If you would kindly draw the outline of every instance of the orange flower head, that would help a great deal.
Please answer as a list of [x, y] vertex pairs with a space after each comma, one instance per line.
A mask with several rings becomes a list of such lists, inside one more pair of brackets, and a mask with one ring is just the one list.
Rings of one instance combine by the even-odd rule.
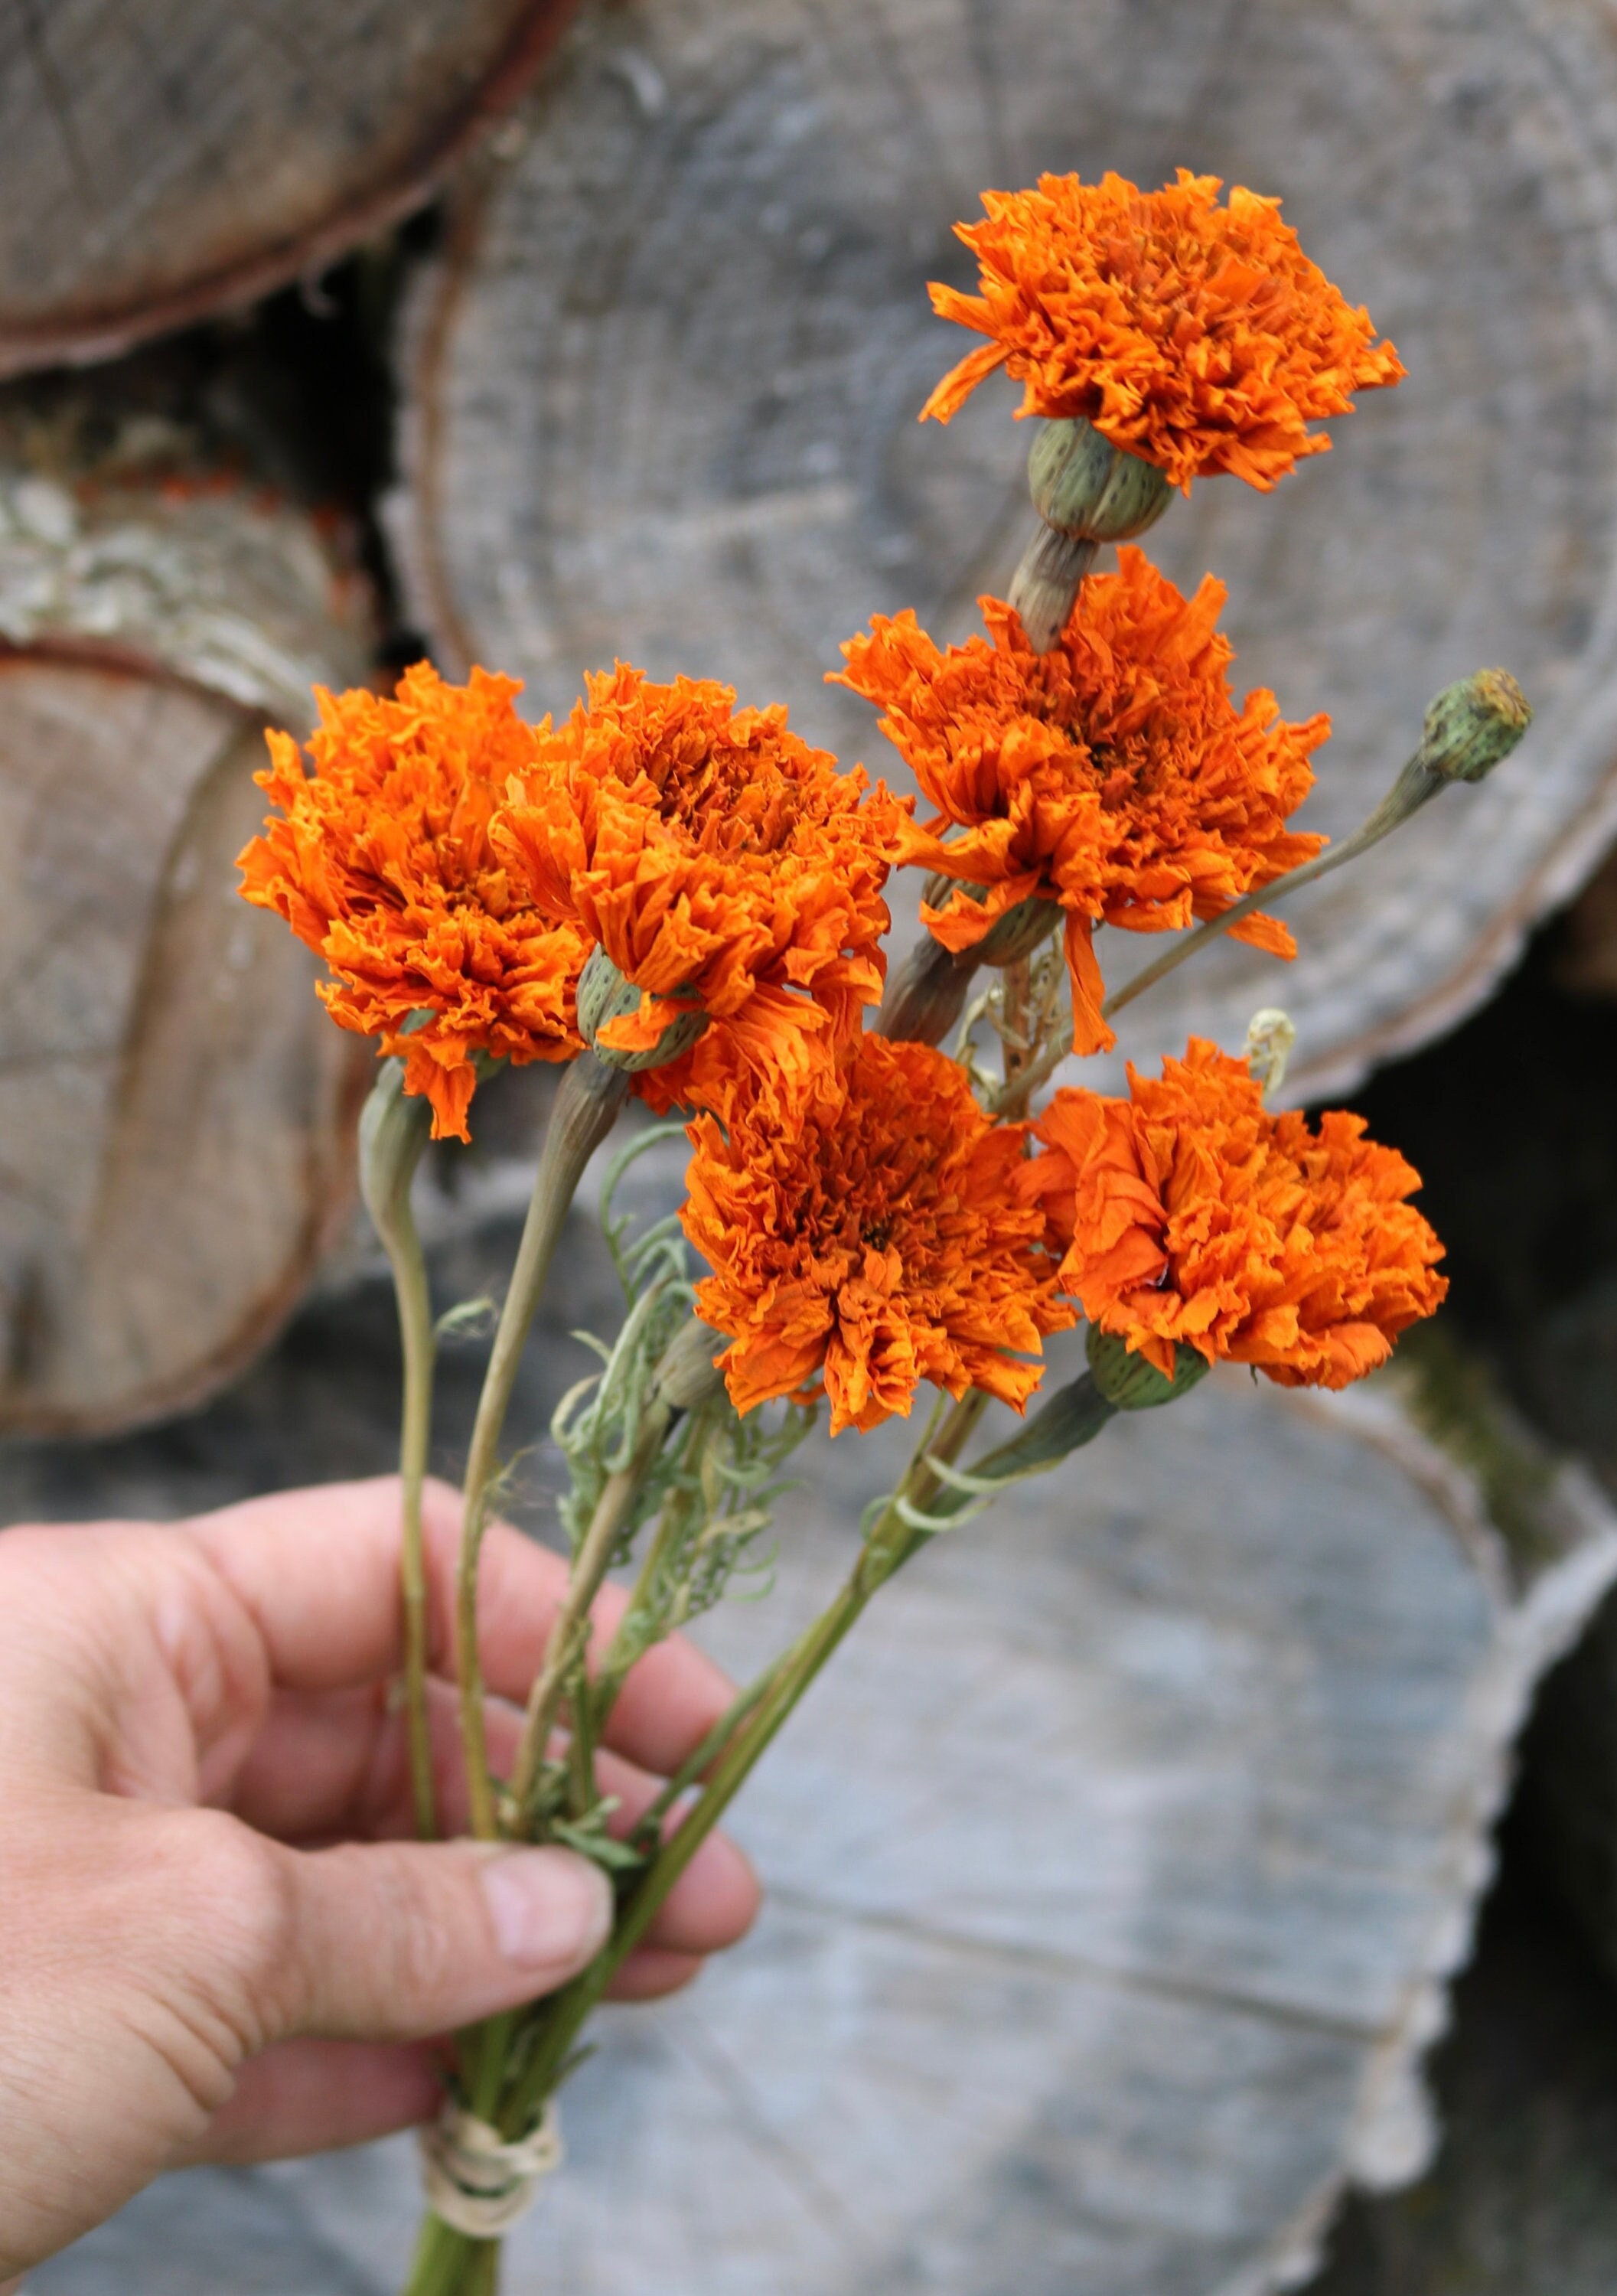
[[1193, 1037], [1184, 1061], [1165, 1060], [1160, 1082], [1130, 1072], [1128, 1100], [1063, 1089], [1034, 1128], [1047, 1151], [1025, 1168], [1029, 1193], [1046, 1207], [1054, 1249], [1064, 1249], [1060, 1278], [1092, 1323], [1172, 1378], [1176, 1342], [1194, 1349], [1211, 1363], [1223, 1359], [1254, 1365], [1281, 1385], [1343, 1387], [1384, 1361], [1399, 1332], [1435, 1311], [1449, 1287], [1433, 1270], [1443, 1249], [1425, 1219], [1408, 1202], [1420, 1178], [1401, 1155], [1367, 1138], [1363, 1119], [1342, 1111], [1325, 1114], [1316, 1133], [1300, 1111], [1270, 1115], [1246, 1063]]
[[449, 686], [423, 661], [406, 671], [391, 700], [361, 690], [317, 695], [322, 722], [308, 745], [317, 772], [311, 778], [291, 738], [270, 731], [271, 767], [256, 777], [283, 812], [239, 856], [244, 898], [284, 917], [336, 976], [320, 993], [341, 1026], [378, 1039], [380, 1051], [406, 1057], [406, 1089], [431, 1098], [433, 1136], [465, 1138], [478, 1053], [521, 1062], [565, 1060], [579, 1051], [573, 995], [588, 944], [576, 927], [542, 915], [490, 847], [489, 824], [510, 776], [532, 756], [533, 734], [513, 707], [519, 684], [474, 668], [466, 687]]
[[936, 312], [989, 338], [937, 385], [922, 413], [947, 422], [983, 379], [1000, 365], [1023, 384], [1022, 414], [1089, 421], [1112, 444], [1155, 467], [1186, 493], [1195, 477], [1227, 470], [1267, 491], [1302, 457], [1328, 448], [1329, 438], [1306, 429], [1310, 421], [1350, 411], [1353, 390], [1395, 384], [1406, 372], [1391, 343], [1377, 343], [1367, 312], [1351, 308], [1279, 219], [1279, 202], [1236, 186], [1219, 207], [1219, 180], [1178, 170], [1177, 183], [1147, 193], [1110, 172], [1096, 184], [1046, 174], [1035, 190], [983, 193], [986, 221], [956, 229], [979, 259], [981, 292], [975, 297], [936, 283], [929, 290]]
[[[639, 1011], [608, 1024], [603, 1039], [616, 1050], [648, 1049], [681, 1013], [702, 1008], [756, 1062], [807, 1075], [812, 1035], [853, 1028], [862, 1004], [879, 998], [885, 966], [880, 942], [890, 921], [882, 895], [905, 809], [882, 784], [871, 791], [862, 768], [846, 774], [789, 729], [784, 707], [736, 710], [732, 688], [685, 678], [661, 686], [623, 664], [587, 680], [587, 697], [560, 728], [547, 721], [492, 833], [514, 877], [547, 916], [583, 930], [641, 994]], [[683, 1096], [692, 1055], [636, 1078], [643, 1095], [665, 1107]]]
[[[842, 682], [882, 709], [882, 727], [911, 767], [935, 816], [901, 826], [902, 857], [973, 889], [921, 914], [936, 938], [952, 950], [974, 947], [1012, 907], [1037, 896], [1065, 910], [1078, 1052], [1110, 1048], [1090, 933], [1098, 921], [1145, 932], [1179, 928], [1219, 913], [1317, 852], [1325, 840], [1285, 827], [1313, 784], [1309, 758], [1331, 730], [1325, 715], [1294, 725], [1280, 719], [1273, 693], [1255, 689], [1236, 710], [1227, 676], [1234, 649], [1216, 627], [1226, 591], [1210, 576], [1187, 602], [1137, 549], [1121, 549], [1117, 574], [1088, 578], [1062, 640], [1047, 654], [1035, 653], [1013, 608], [989, 597], [980, 601], [990, 636], [940, 650], [908, 611], [846, 644]], [[1231, 935], [1283, 956], [1295, 954], [1291, 932], [1278, 920], [1254, 914]]]
[[1036, 1357], [1044, 1335], [1072, 1321], [1055, 1292], [1042, 1212], [1026, 1198], [1024, 1127], [990, 1123], [958, 1065], [931, 1047], [857, 1035], [817, 1069], [808, 1094], [787, 1094], [779, 1078], [736, 1066], [732, 1091], [693, 1124], [685, 1230], [714, 1271], [696, 1290], [697, 1313], [731, 1341], [720, 1360], [736, 1408], [824, 1387], [832, 1403], [832, 1433], [908, 1413], [917, 1384], [927, 1380], [956, 1397], [975, 1386], [1022, 1409], [1041, 1375]]

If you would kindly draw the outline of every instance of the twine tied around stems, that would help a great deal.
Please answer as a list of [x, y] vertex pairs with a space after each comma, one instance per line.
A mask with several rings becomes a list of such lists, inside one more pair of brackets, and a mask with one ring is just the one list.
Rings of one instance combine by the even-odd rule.
[[444, 2224], [470, 2238], [487, 2239], [500, 2237], [518, 2223], [532, 2205], [541, 2181], [562, 2166], [564, 2155], [556, 2103], [552, 2098], [536, 2127], [521, 2139], [507, 2141], [496, 2128], [447, 2099], [436, 2123], [418, 2132], [427, 2204]]

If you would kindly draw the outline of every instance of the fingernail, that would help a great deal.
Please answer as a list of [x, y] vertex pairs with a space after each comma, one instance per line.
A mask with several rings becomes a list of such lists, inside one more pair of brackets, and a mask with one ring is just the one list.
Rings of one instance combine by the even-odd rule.
[[592, 1958], [609, 1934], [612, 1915], [612, 1894], [603, 1874], [587, 1861], [562, 1848], [541, 1848], [510, 1851], [489, 1860], [480, 1874], [497, 1940], [506, 1961], [520, 1968], [540, 1968], [562, 1964], [580, 1966]]

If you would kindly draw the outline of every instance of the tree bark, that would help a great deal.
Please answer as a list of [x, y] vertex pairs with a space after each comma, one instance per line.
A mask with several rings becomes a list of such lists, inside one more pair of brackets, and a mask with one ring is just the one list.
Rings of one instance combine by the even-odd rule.
[[0, 132], [7, 156], [7, 196], [0, 223], [0, 373], [116, 354], [141, 338], [244, 303], [299, 275], [310, 276], [426, 198], [447, 168], [507, 108], [539, 65], [571, 6], [569, 0], [279, 0], [265, 7], [219, 6], [211, 0], [130, 0], [111, 11], [98, 0], [60, 0], [45, 11], [27, 0], [4, 0], [0, 8]]
[[194, 1403], [247, 1359], [290, 1313], [346, 1203], [362, 1056], [326, 1020], [312, 991], [316, 966], [279, 922], [237, 898], [233, 857], [263, 817], [264, 800], [253, 784], [267, 721], [308, 728], [314, 684], [362, 677], [370, 656], [366, 592], [300, 514], [216, 481], [78, 489], [13, 466], [0, 475], [0, 793], [7, 893], [0, 910], [0, 1060], [10, 1083], [0, 1113], [0, 1430], [34, 1433], [103, 1431]]
[[[1617, 44], [1595, 5], [1490, 0], [1458, 14], [1438, 0], [1300, 0], [1284, 8], [1170, 0], [1110, 11], [1040, 0], [643, 0], [584, 21], [526, 113], [527, 147], [463, 188], [442, 256], [417, 295], [405, 353], [406, 484], [394, 512], [415, 614], [448, 661], [480, 660], [527, 676], [533, 709], [567, 709], [586, 668], [624, 658], [735, 683], [744, 702], [785, 700], [808, 734], [891, 775], [894, 766], [865, 705], [820, 682], [868, 614], [913, 605], [940, 638], [966, 635], [981, 590], [1004, 594], [1029, 522], [1014, 385], [987, 385], [947, 430], [915, 420], [930, 386], [973, 340], [931, 316], [924, 283], [974, 277], [950, 226], [977, 214], [981, 189], [1112, 166], [1151, 185], [1182, 161], [1283, 196], [1306, 249], [1399, 346], [1410, 380], [1330, 425], [1334, 443], [1266, 497], [1227, 477], [1202, 483], [1145, 540], [1182, 587], [1212, 567], [1228, 585], [1235, 690], [1268, 685], [1290, 718], [1328, 708], [1337, 724], [1301, 824], [1342, 837], [1372, 808], [1414, 745], [1431, 694], [1458, 674], [1498, 661], [1516, 671], [1539, 714], [1529, 740], [1486, 786], [1449, 795], [1372, 856], [1289, 908], [1303, 952], [1292, 966], [1226, 943], [1129, 1013], [1122, 1049], [1137, 1057], [1179, 1046], [1191, 1026], [1237, 1046], [1254, 1007], [1285, 1004], [1301, 1031], [1289, 1096], [1343, 1089], [1372, 1064], [1443, 1030], [1488, 993], [1535, 920], [1574, 889], [1617, 827], [1617, 226], [1608, 195], [1617, 147]], [[1113, 982], [1161, 949], [1153, 937], [1105, 931], [1098, 952]]]

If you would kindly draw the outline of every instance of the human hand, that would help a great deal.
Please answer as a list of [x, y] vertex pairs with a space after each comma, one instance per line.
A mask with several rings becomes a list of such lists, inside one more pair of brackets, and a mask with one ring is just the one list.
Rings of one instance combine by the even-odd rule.
[[[392, 1479], [277, 1495], [175, 1525], [115, 1523], [12, 1529], [0, 1537], [0, 2281], [53, 2253], [105, 2218], [161, 2169], [202, 2161], [250, 2161], [357, 2143], [431, 2117], [441, 2097], [433, 2038], [552, 1990], [593, 1958], [611, 1922], [610, 1891], [599, 1870], [564, 1849], [413, 1842], [405, 1719], [390, 1691], [400, 1658], [399, 1488]], [[618, 1701], [601, 1775], [630, 1821], [729, 1702], [729, 1685], [693, 1645], [676, 1639], [647, 1654]], [[483, 1546], [479, 1612], [492, 1762], [503, 1768], [564, 1576], [558, 1559], [497, 1524]], [[620, 1998], [669, 1991], [751, 1924], [758, 1890], [742, 1853], [717, 1835], [703, 1846], [614, 1988]], [[434, 1485], [425, 1505], [434, 1677], [447, 1675], [458, 1499]], [[435, 1679], [431, 1710], [440, 1822], [451, 1832], [465, 1818], [453, 1695]], [[595, 1614], [609, 1628], [622, 1602], [608, 1591]]]

